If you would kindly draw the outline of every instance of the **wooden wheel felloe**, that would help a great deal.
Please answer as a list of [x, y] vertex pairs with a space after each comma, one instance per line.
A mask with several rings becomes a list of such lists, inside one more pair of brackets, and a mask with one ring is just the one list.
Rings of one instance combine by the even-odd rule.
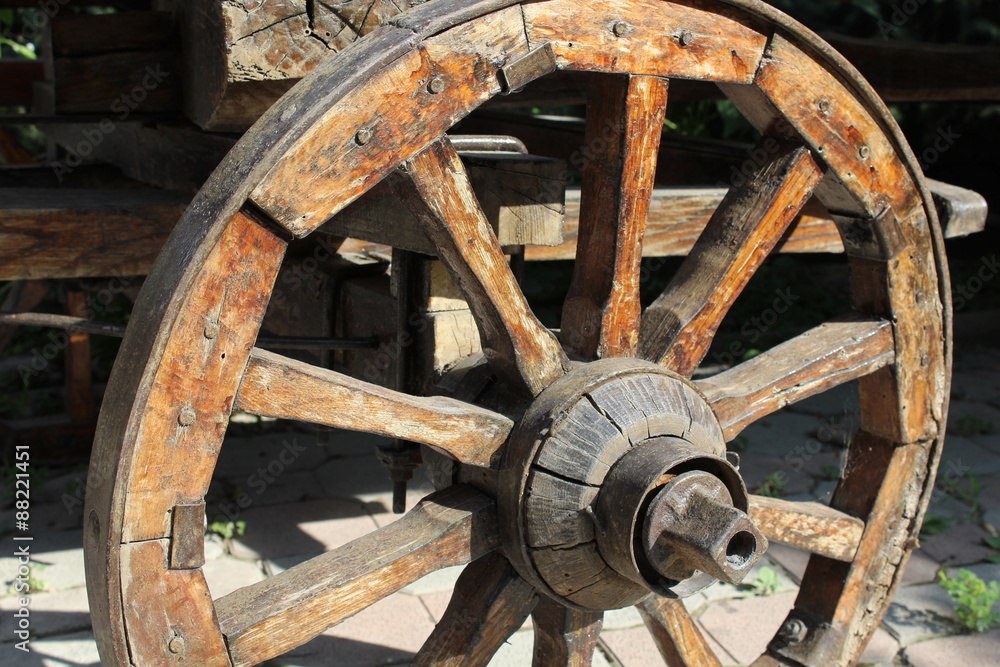
[[[246, 135], [191, 205], [143, 288], [105, 399], [90, 474], [86, 535], [91, 608], [103, 660], [115, 664], [250, 665], [278, 656], [425, 574], [446, 566], [469, 563], [443, 620], [415, 659], [416, 664], [484, 663], [529, 614], [535, 614], [538, 665], [588, 663], [607, 607], [637, 603], [670, 664], [714, 664], [706, 643], [673, 595], [695, 568], [736, 578], [772, 539], [813, 552], [794, 610], [759, 664], [843, 665], [855, 660], [883, 614], [915, 538], [939, 456], [948, 385], [948, 290], [936, 220], [921, 175], [887, 112], [853, 70], [799, 25], [754, 0], [545, 0], [537, 2], [434, 0], [374, 31], [293, 89]], [[399, 189], [472, 308], [490, 367], [519, 415], [458, 398], [411, 396], [254, 348], [254, 340], [289, 238], [306, 236], [395, 169], [413, 186]], [[454, 484], [426, 498], [397, 523], [213, 602], [200, 569], [205, 495], [232, 408], [422, 442], [459, 463]], [[584, 165], [577, 262], [558, 337], [534, 318], [444, 132], [481, 103], [557, 69], [595, 72], [588, 112], [588, 142], [600, 137], [604, 152]], [[670, 78], [715, 82], [760, 131], [765, 164], [726, 196], [669, 286], [643, 313], [638, 298], [641, 243]], [[716, 376], [690, 381], [728, 308], [813, 194], [836, 213], [851, 269], [851, 311]], [[724, 454], [724, 445], [751, 422], [788, 404], [858, 378], [863, 417], [830, 507], [749, 497]], [[690, 482], [722, 520], [690, 534], [668, 525], [674, 490]]]

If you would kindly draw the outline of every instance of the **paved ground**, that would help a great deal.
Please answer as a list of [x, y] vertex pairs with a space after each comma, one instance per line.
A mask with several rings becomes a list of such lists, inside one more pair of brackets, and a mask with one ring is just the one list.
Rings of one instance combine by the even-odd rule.
[[[948, 596], [935, 582], [936, 572], [966, 566], [985, 580], [1000, 580], [1000, 565], [985, 562], [994, 552], [982, 540], [1000, 527], [1000, 349], [974, 348], [958, 351], [948, 441], [931, 510], [943, 531], [924, 540], [908, 566], [904, 582], [862, 661], [877, 665], [946, 666], [996, 665], [1000, 659], [1000, 629], [980, 635], [962, 633]], [[215, 598], [392, 522], [384, 473], [372, 454], [372, 439], [339, 434], [317, 447], [315, 435], [289, 431], [232, 438], [224, 448], [210, 500], [223, 504], [243, 490], [253, 501], [243, 510], [229, 501], [231, 517], [246, 522], [246, 535], [229, 540], [209, 535], [205, 571]], [[32, 578], [41, 591], [31, 595], [31, 653], [16, 650], [13, 622], [18, 599], [0, 588], [0, 663], [10, 667], [99, 664], [91, 632], [84, 584], [80, 504], [71, 500], [83, 481], [80, 471], [49, 480], [32, 498]], [[856, 423], [856, 395], [849, 386], [798, 405], [749, 428], [741, 441], [744, 474], [752, 488], [777, 472], [784, 475], [783, 494], [790, 499], [828, 498], [839, 468], [844, 439]], [[443, 613], [458, 571], [446, 570], [426, 577], [270, 665], [404, 665]], [[806, 558], [801, 552], [775, 545], [752, 576], [758, 588], [718, 584], [686, 601], [725, 664], [742, 664], [757, 656], [780, 624], [793, 601]], [[662, 664], [637, 612], [630, 609], [608, 613], [595, 665], [643, 666]], [[515, 634], [494, 660], [493, 665], [530, 665], [531, 634], [529, 627]], [[0, 567], [4, 588], [15, 577], [16, 563], [11, 557], [13, 510], [0, 513], [4, 546]], [[255, 471], [272, 464], [273, 481], [267, 482]], [[414, 501], [427, 490], [425, 482], [409, 493]]]

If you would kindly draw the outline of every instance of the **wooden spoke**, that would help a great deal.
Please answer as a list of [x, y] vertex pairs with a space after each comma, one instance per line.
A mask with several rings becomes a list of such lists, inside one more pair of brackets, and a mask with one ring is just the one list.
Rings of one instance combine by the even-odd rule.
[[591, 665], [594, 652], [603, 622], [603, 613], [571, 609], [547, 597], [542, 597], [532, 613], [534, 624], [534, 651], [532, 667], [587, 667]]
[[493, 465], [513, 426], [509, 418], [486, 409], [447, 397], [415, 397], [267, 351], [254, 348], [246, 373], [233, 406], [256, 415], [303, 421], [351, 430], [362, 431], [431, 445], [450, 454], [463, 463], [484, 467]]
[[495, 371], [510, 384], [536, 395], [563, 373], [564, 355], [554, 335], [543, 327], [531, 311], [504, 256], [497, 240], [476, 199], [461, 160], [446, 138], [434, 143], [406, 164], [419, 198], [401, 189], [400, 193], [409, 204], [439, 251], [439, 256], [461, 289], [476, 319], [485, 353]]
[[429, 638], [411, 663], [411, 667], [456, 667], [460, 665], [485, 665], [508, 637], [520, 628], [538, 601], [538, 594], [528, 582], [521, 578], [503, 556], [494, 552], [474, 562], [465, 569], [457, 582], [454, 594], [444, 615]]
[[708, 399], [722, 426], [726, 441], [730, 441], [750, 423], [785, 406], [849, 381], [869, 374], [893, 362], [894, 344], [892, 325], [883, 319], [860, 316], [849, 316], [825, 323], [731, 369], [695, 383]]
[[[561, 337], [568, 350], [585, 359], [635, 355], [640, 317], [639, 282], [642, 248], [667, 100], [667, 81], [658, 77], [608, 77], [604, 86], [592, 86], [584, 144], [586, 154], [595, 153], [583, 166], [582, 200], [574, 274], [562, 314]], [[608, 146], [605, 152], [595, 150], [602, 143]]]
[[292, 649], [381, 599], [431, 572], [446, 567], [470, 562], [497, 548], [494, 504], [491, 499], [468, 487], [450, 488], [427, 497], [403, 518], [384, 528], [310, 560], [254, 585], [242, 588], [216, 601], [216, 611], [234, 666], [256, 664]]
[[841, 561], [851, 561], [856, 554], [865, 526], [862, 520], [822, 504], [813, 502], [796, 502], [761, 496], [750, 496], [750, 516], [769, 541], [782, 543], [793, 547]]
[[822, 170], [806, 148], [765, 135], [754, 150], [773, 157], [741, 186], [731, 189], [709, 221], [694, 247], [666, 289], [647, 310], [642, 319], [640, 335], [640, 356], [657, 362], [685, 376], [690, 376], [706, 354], [715, 332], [732, 303], [802, 209], [822, 176]]
[[688, 613], [680, 600], [652, 596], [637, 607], [658, 648], [668, 667], [711, 667], [721, 665], [697, 625]]

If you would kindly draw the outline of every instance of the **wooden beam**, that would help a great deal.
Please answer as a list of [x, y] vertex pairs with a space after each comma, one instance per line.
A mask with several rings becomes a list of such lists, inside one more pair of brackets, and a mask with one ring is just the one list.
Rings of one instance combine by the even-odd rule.
[[0, 59], [0, 80], [3, 84], [0, 88], [0, 106], [31, 106], [34, 100], [34, 82], [44, 80], [44, 65], [41, 61], [31, 60], [9, 59]]
[[174, 192], [155, 190], [0, 189], [0, 280], [137, 275], [146, 274], [187, 204], [187, 197]]
[[754, 495], [749, 498], [749, 515], [769, 541], [780, 543], [837, 560], [850, 562], [856, 553], [866, 526], [862, 520], [823, 504], [812, 502], [796, 502], [775, 498]]

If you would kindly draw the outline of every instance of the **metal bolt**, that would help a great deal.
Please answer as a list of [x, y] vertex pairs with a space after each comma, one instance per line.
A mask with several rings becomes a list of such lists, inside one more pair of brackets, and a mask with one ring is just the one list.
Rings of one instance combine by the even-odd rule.
[[871, 154], [871, 149], [866, 145], [862, 145], [859, 149], [859, 154], [862, 159], [866, 159], [870, 158]]
[[181, 409], [178, 419], [179, 424], [186, 427], [192, 425], [196, 419], [196, 414], [194, 410], [188, 407]]
[[205, 338], [210, 339], [215, 339], [218, 335], [220, 331], [220, 326], [216, 323], [210, 323], [205, 326], [204, 333]]
[[801, 619], [793, 618], [786, 621], [780, 630], [780, 634], [787, 642], [795, 644], [803, 641], [806, 637], [808, 633], [808, 627]]
[[178, 635], [173, 636], [168, 643], [168, 649], [170, 653], [177, 654], [181, 653], [184, 649], [185, 643], [184, 638]]
[[373, 136], [373, 132], [369, 129], [365, 128], [358, 131], [355, 137], [356, 144], [363, 146], [370, 142]]
[[683, 47], [687, 47], [693, 40], [693, 34], [687, 30], [683, 30], [679, 37], [679, 44]]
[[428, 88], [429, 92], [433, 94], [437, 94], [443, 91], [445, 87], [445, 83], [443, 79], [439, 77], [434, 77], [429, 81]]
[[612, 30], [613, 34], [619, 37], [624, 36], [628, 30], [629, 27], [627, 23], [623, 21], [618, 21], [613, 24]]
[[818, 108], [820, 113], [825, 116], [829, 114], [831, 107], [831, 101], [827, 98], [821, 98], [818, 102]]

